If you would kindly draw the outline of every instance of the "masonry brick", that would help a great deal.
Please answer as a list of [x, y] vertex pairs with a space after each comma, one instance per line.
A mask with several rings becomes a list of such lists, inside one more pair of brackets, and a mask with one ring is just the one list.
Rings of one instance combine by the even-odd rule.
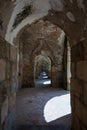
[[82, 94], [83, 84], [83, 82], [78, 79], [75, 79], [71, 78], [71, 90], [73, 91], [74, 95], [78, 96], [79, 98]]
[[4, 80], [5, 80], [6, 76], [6, 61], [2, 59], [0, 59], [0, 82]]
[[16, 62], [17, 58], [17, 50], [15, 46], [10, 46], [10, 57], [11, 61]]
[[1, 57], [5, 58], [6, 56], [6, 52], [7, 52], [6, 48], [6, 44], [0, 37], [0, 58], [3, 58]]
[[87, 61], [79, 61], [77, 64], [77, 70], [76, 74], [77, 72], [77, 76], [80, 80], [81, 79], [85, 81], [87, 81]]
[[75, 75], [76, 72], [75, 71], [75, 63], [73, 61], [71, 64], [71, 76], [74, 77], [75, 77], [76, 73]]
[[2, 103], [1, 112], [1, 124], [5, 121], [7, 116], [8, 116], [8, 96], [5, 101]]
[[73, 115], [73, 117], [72, 124], [73, 122], [72, 130], [80, 130], [81, 128], [81, 124], [77, 116], [75, 115]]
[[15, 92], [11, 94], [8, 99], [9, 101], [9, 112], [12, 112], [14, 109], [16, 105], [16, 93]]
[[87, 127], [87, 108], [77, 97], [75, 100], [75, 104], [76, 108], [75, 106], [75, 112], [78, 117], [83, 124]]
[[83, 91], [84, 89], [83, 94], [83, 100], [85, 105], [87, 105], [87, 83], [84, 83], [84, 87]]

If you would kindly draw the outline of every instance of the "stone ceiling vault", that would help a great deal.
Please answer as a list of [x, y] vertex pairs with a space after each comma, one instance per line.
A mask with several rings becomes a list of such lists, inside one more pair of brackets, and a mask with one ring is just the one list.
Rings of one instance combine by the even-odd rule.
[[[15, 39], [17, 35], [27, 24], [30, 24], [40, 19], [43, 19], [44, 17], [53, 23], [57, 25], [63, 29], [71, 42], [75, 44], [77, 41], [81, 41], [85, 39], [86, 39], [87, 35], [87, 1], [85, 0], [47, 0], [9, 0], [5, 1], [5, 0], [2, 1], [0, 0], [0, 19], [3, 20], [3, 30], [0, 30], [0, 35], [4, 37], [9, 43], [13, 44], [14, 37]], [[29, 13], [27, 12], [30, 11]], [[13, 26], [16, 25], [15, 27]], [[21, 18], [18, 18], [19, 17]]]

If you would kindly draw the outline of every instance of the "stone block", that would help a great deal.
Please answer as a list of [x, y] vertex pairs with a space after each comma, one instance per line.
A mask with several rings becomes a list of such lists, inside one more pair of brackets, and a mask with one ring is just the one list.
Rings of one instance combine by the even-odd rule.
[[10, 79], [11, 78], [12, 68], [11, 64], [8, 60], [7, 62], [6, 71], [6, 75], [7, 79]]
[[75, 97], [73, 92], [71, 92], [71, 107], [73, 113], [75, 110]]
[[12, 64], [12, 76], [17, 77], [17, 64], [15, 63], [16, 64]]
[[0, 37], [0, 58], [5, 58], [6, 56], [6, 52], [7, 52], [6, 48], [6, 44]]
[[75, 100], [75, 107], [76, 105], [75, 109], [75, 113], [78, 117], [81, 122], [87, 127], [87, 106], [85, 106], [77, 97]]
[[11, 80], [7, 80], [6, 83], [7, 81], [7, 92], [8, 96], [9, 96], [11, 92], [12, 82]]
[[10, 44], [7, 43], [6, 46], [7, 54], [7, 58], [10, 59]]
[[87, 60], [87, 42], [86, 40], [83, 44], [84, 50], [84, 59]]
[[83, 82], [77, 79], [75, 79], [71, 78], [71, 91], [73, 91], [74, 95], [78, 96], [79, 98], [82, 94]]
[[77, 71], [76, 74], [77, 72], [77, 77], [82, 80], [87, 81], [87, 61], [80, 61], [78, 62], [77, 63]]
[[76, 73], [75, 70], [75, 63], [73, 62], [71, 62], [71, 76], [74, 78], [76, 74], [74, 73]]
[[62, 71], [62, 64], [59, 64], [58, 67], [58, 71]]
[[8, 98], [6, 98], [6, 100], [2, 103], [1, 112], [1, 123], [2, 125], [8, 115]]
[[11, 93], [14, 93], [16, 90], [17, 85], [17, 81], [14, 76], [11, 81]]
[[86, 104], [87, 106], [87, 83], [84, 84], [84, 85], [83, 98], [84, 104]]
[[0, 60], [0, 83], [3, 79], [4, 81], [6, 77], [6, 64], [5, 60], [1, 59]]
[[12, 112], [16, 106], [16, 93], [11, 94], [9, 97], [9, 101], [8, 99], [9, 103], [9, 112]]
[[17, 50], [15, 46], [10, 46], [10, 57], [11, 61], [16, 62], [17, 58]]
[[75, 114], [73, 115], [72, 116], [72, 130], [80, 130], [81, 129], [81, 125], [79, 119], [78, 118]]
[[84, 51], [83, 42], [81, 42], [79, 43], [73, 47], [72, 46], [71, 53], [71, 60], [72, 62], [75, 61], [83, 60], [84, 58]]
[[87, 127], [83, 126], [82, 125], [82, 130], [87, 130]]

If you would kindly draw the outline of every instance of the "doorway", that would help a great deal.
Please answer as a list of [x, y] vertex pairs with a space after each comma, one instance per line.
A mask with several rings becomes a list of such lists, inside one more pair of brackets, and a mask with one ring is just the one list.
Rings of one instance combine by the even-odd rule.
[[41, 87], [50, 86], [51, 84], [51, 68], [52, 70], [51, 65], [51, 60], [46, 54], [44, 55], [45, 54], [41, 54], [35, 57], [34, 66], [34, 81], [35, 87]]

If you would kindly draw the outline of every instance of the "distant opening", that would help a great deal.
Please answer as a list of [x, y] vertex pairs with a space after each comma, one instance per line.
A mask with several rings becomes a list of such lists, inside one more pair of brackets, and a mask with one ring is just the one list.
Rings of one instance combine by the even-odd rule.
[[[35, 57], [34, 73], [34, 79], [35, 87], [43, 87], [47, 85], [51, 85], [51, 60], [50, 59], [46, 54], [42, 54], [40, 55]], [[43, 53], [43, 51], [41, 52]]]
[[[71, 62], [70, 57], [71, 59], [70, 52], [70, 46], [65, 33], [60, 28], [53, 24], [47, 21], [40, 20], [40, 21], [34, 23], [26, 29], [25, 30], [24, 34], [21, 36], [22, 40], [21, 42], [23, 46], [23, 63], [23, 84], [24, 82], [23, 87], [27, 86], [31, 92], [30, 94], [28, 93], [28, 97], [26, 97], [26, 100], [29, 99], [28, 104], [29, 105], [25, 107], [29, 107], [30, 111], [28, 111], [31, 117], [31, 112], [32, 114], [32, 118], [31, 123], [33, 122], [33, 118], [35, 118], [34, 121], [38, 121], [37, 126], [39, 122], [39, 121], [45, 120], [45, 124], [51, 122], [68, 115], [71, 114], [70, 99], [70, 91], [66, 91], [71, 89], [70, 88], [70, 79], [71, 75], [70, 66]], [[60, 91], [60, 90], [68, 92], [67, 94], [63, 95]], [[41, 120], [40, 119], [40, 113], [43, 119]], [[25, 88], [27, 94], [28, 89]], [[32, 103], [34, 108], [32, 110]], [[42, 105], [41, 109], [38, 108]], [[26, 50], [25, 47], [25, 42], [26, 44]], [[57, 91], [54, 90], [57, 89]], [[34, 116], [37, 115], [36, 117]]]

